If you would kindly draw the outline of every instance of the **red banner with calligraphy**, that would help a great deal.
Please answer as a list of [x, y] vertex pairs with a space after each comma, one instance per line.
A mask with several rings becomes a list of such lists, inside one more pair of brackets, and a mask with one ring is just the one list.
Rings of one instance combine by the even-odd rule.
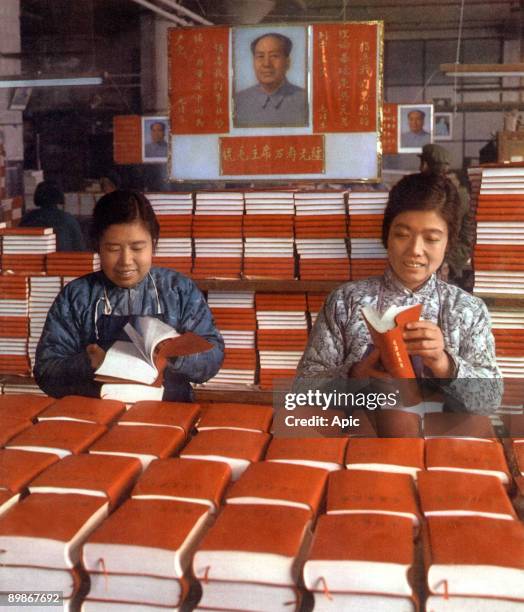
[[116, 164], [138, 164], [142, 163], [142, 136], [141, 117], [137, 115], [123, 115], [113, 117], [113, 158]]
[[313, 26], [313, 124], [315, 132], [376, 132], [377, 120], [377, 56], [379, 24], [343, 23], [341, 24], [319, 24]]
[[383, 108], [382, 139], [383, 154], [394, 154], [398, 153], [398, 105], [394, 103], [384, 103]]
[[169, 70], [170, 123], [172, 134], [209, 134], [229, 132], [229, 27], [205, 27], [201, 28], [182, 29], [176, 28], [170, 29], [168, 42]]
[[325, 172], [325, 156], [324, 137], [320, 135], [298, 135], [292, 136], [220, 137], [220, 159], [222, 175], [307, 174], [316, 174]]

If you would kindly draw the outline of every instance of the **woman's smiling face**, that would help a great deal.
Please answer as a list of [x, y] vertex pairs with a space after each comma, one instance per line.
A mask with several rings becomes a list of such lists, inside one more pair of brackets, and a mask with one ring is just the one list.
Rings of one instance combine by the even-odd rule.
[[433, 210], [427, 211], [417, 211], [411, 210], [398, 214], [393, 220], [388, 233], [387, 247], [389, 262], [393, 271], [406, 288], [413, 290], [422, 285], [441, 265], [445, 257], [448, 240], [448, 228], [446, 222], [439, 213]]

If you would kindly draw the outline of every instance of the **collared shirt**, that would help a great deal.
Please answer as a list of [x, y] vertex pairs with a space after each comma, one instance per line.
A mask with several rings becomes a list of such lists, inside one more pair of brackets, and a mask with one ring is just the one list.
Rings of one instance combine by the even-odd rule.
[[[445, 349], [454, 364], [454, 380], [443, 390], [460, 401], [468, 412], [491, 413], [500, 403], [502, 392], [501, 374], [496, 364], [494, 342], [487, 308], [480, 299], [440, 280], [433, 274], [416, 292], [406, 288], [388, 268], [383, 276], [347, 283], [333, 291], [327, 299], [316, 321], [297, 371], [297, 377], [330, 379], [347, 378], [350, 368], [363, 358], [372, 340], [361, 313], [362, 306], [371, 306], [383, 313], [389, 306], [409, 306], [422, 303], [423, 308], [421, 318], [439, 325], [443, 334]], [[461, 384], [466, 379], [487, 379], [480, 385], [473, 386]]]
[[146, 158], [163, 158], [167, 157], [168, 152], [167, 141], [163, 140], [164, 141], [147, 143], [145, 146], [145, 154]]
[[401, 147], [414, 147], [421, 148], [426, 144], [430, 143], [430, 134], [424, 130], [417, 133], [409, 131], [401, 134]]
[[235, 96], [235, 126], [240, 127], [285, 126], [303, 126], [308, 124], [308, 113], [306, 91], [302, 88], [292, 84], [285, 80], [278, 90], [269, 95], [259, 84], [238, 92]]

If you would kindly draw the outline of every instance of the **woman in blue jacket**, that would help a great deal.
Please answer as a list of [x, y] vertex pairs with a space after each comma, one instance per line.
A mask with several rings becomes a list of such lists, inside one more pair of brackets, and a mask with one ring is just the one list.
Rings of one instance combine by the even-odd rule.
[[169, 359], [164, 375], [164, 399], [172, 401], [190, 401], [192, 397], [190, 382], [201, 383], [214, 376], [223, 362], [224, 345], [203, 295], [192, 281], [176, 271], [152, 266], [152, 259], [159, 235], [159, 225], [151, 205], [145, 196], [136, 191], [117, 190], [100, 198], [93, 212], [92, 235], [100, 259], [101, 271], [78, 278], [68, 284], [57, 297], [48, 314], [44, 329], [37, 348], [34, 375], [38, 384], [47, 394], [56, 397], [73, 394], [100, 397], [100, 383], [94, 380], [94, 372], [104, 359], [105, 352], [114, 341], [120, 338], [125, 324], [135, 316], [154, 316], [171, 326], [179, 333], [191, 331], [201, 336], [214, 345], [208, 352]]

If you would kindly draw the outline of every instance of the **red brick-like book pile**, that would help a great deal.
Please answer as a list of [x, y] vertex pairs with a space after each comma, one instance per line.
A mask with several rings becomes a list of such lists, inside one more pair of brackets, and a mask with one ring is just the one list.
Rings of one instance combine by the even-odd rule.
[[195, 214], [193, 221], [193, 233], [195, 248], [195, 258], [193, 263], [192, 276], [196, 278], [240, 278], [242, 266], [242, 227], [244, 207], [244, 197], [242, 192], [198, 192], [196, 196]]
[[273, 378], [285, 378], [293, 377], [306, 344], [308, 335], [306, 315], [306, 303], [305, 294], [279, 294], [277, 298], [274, 294], [257, 293], [255, 298], [258, 329], [257, 334], [257, 346], [260, 357], [260, 386], [267, 389], [272, 387]]
[[294, 204], [292, 191], [260, 191], [245, 192], [246, 203], [244, 256], [243, 273], [244, 278], [264, 278], [291, 279], [295, 278], [294, 242], [293, 237], [293, 224]]
[[48, 254], [46, 258], [46, 274], [49, 276], [54, 276], [77, 277], [91, 273], [91, 272], [100, 270], [100, 261], [98, 253], [88, 252], [70, 252], [62, 251]]
[[29, 293], [28, 280], [26, 276], [0, 276], [0, 372], [25, 375], [30, 372], [30, 365], [27, 352], [27, 340], [29, 333], [28, 327], [29, 307]]
[[474, 250], [474, 261], [475, 278], [474, 293], [481, 295], [493, 293], [524, 295], [524, 166], [511, 166], [482, 168], [482, 177], [477, 212], [477, 238]]
[[383, 273], [387, 262], [387, 255], [381, 240], [381, 236], [383, 216], [388, 197], [388, 193], [384, 191], [367, 191], [365, 192], [350, 192], [348, 198], [351, 271], [351, 280], [358, 280]]
[[190, 275], [192, 264], [192, 245], [193, 195], [188, 192], [172, 192], [170, 193], [148, 193], [147, 196], [153, 207], [160, 226], [160, 238], [153, 259], [153, 265], [176, 269], [186, 275]]
[[304, 280], [350, 280], [349, 258], [346, 244], [347, 238], [346, 191], [320, 191], [318, 192], [296, 192], [295, 197], [295, 239], [297, 251], [299, 258], [299, 277]]
[[18, 273], [41, 273], [45, 272], [46, 254], [56, 252], [56, 236], [52, 228], [46, 228], [28, 227], [26, 228], [8, 228], [0, 230], [0, 236], [2, 244], [2, 253], [0, 263], [1, 270], [9, 270]]
[[220, 372], [205, 384], [210, 386], [251, 385], [255, 383], [257, 359], [255, 344], [256, 322], [254, 292], [228, 292], [208, 291], [207, 300], [216, 324], [221, 333], [225, 343], [225, 357]]

